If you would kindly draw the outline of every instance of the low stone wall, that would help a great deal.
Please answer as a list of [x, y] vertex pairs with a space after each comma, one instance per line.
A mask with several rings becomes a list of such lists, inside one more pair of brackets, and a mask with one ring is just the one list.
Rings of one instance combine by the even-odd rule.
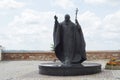
[[2, 58], [1, 56], [2, 52], [0, 47], [0, 62]]
[[56, 59], [56, 57], [53, 52], [38, 52], [28, 53], [24, 52], [26, 53], [22, 52], [24, 53], [3, 53], [2, 56], [2, 60], [44, 60], [42, 61], [46, 60], [44, 61], [48, 60], [47, 61]]
[[108, 59], [115, 58], [120, 59], [120, 51], [89, 51], [88, 50], [87, 55], [88, 60], [99, 59]]
[[[2, 52], [2, 60], [45, 60], [43, 61], [48, 60], [46, 61], [52, 60], [56, 60], [57, 59], [54, 53], [55, 52], [21, 52], [17, 51], [19, 52]], [[89, 60], [104, 59], [109, 59], [114, 57], [115, 58], [119, 58], [120, 60], [120, 51], [87, 51], [87, 59]]]

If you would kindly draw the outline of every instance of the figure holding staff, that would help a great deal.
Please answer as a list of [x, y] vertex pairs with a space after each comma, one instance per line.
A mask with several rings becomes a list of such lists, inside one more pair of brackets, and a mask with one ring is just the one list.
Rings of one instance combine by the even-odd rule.
[[86, 60], [86, 53], [85, 46], [85, 42], [81, 27], [78, 22], [77, 19], [78, 8], [77, 10], [76, 8], [76, 13], [75, 18], [76, 24], [71, 21], [70, 19], [70, 15], [68, 14], [65, 15], [65, 20], [63, 22], [59, 23], [57, 19], [59, 18], [56, 16], [54, 16], [55, 21], [54, 28], [53, 36], [54, 42], [54, 47], [55, 53], [57, 57], [63, 64], [64, 65], [78, 64], [81, 63]]

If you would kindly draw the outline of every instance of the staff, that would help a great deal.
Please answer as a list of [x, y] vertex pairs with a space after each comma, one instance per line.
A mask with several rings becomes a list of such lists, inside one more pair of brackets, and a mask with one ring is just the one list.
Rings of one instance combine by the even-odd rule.
[[77, 19], [78, 9], [79, 8], [76, 8], [75, 19]]

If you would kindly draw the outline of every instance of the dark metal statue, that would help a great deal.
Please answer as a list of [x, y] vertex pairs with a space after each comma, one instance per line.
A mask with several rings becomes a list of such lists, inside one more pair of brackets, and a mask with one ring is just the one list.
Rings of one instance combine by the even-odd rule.
[[59, 23], [57, 19], [59, 18], [56, 16], [54, 16], [55, 21], [54, 30], [53, 36], [54, 40], [54, 48], [56, 55], [61, 62], [66, 65], [74, 64], [78, 64], [81, 63], [86, 60], [85, 42], [83, 34], [81, 27], [78, 22], [77, 18], [77, 14], [78, 10], [76, 10], [75, 25], [72, 21], [71, 23], [70, 17], [67, 13], [65, 16], [65, 20], [63, 22]]

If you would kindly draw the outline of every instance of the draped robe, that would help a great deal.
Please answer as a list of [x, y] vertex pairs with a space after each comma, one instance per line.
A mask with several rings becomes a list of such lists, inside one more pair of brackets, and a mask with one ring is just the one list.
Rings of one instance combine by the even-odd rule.
[[85, 42], [82, 30], [80, 25], [79, 24], [79, 23], [74, 24], [74, 23], [70, 21], [68, 22], [62, 21], [64, 22], [60, 23], [57, 21], [55, 21], [54, 28], [53, 36], [54, 46], [55, 53], [58, 59], [63, 63], [67, 60], [72, 64], [82, 63], [82, 62], [86, 60], [86, 55], [85, 46]]

